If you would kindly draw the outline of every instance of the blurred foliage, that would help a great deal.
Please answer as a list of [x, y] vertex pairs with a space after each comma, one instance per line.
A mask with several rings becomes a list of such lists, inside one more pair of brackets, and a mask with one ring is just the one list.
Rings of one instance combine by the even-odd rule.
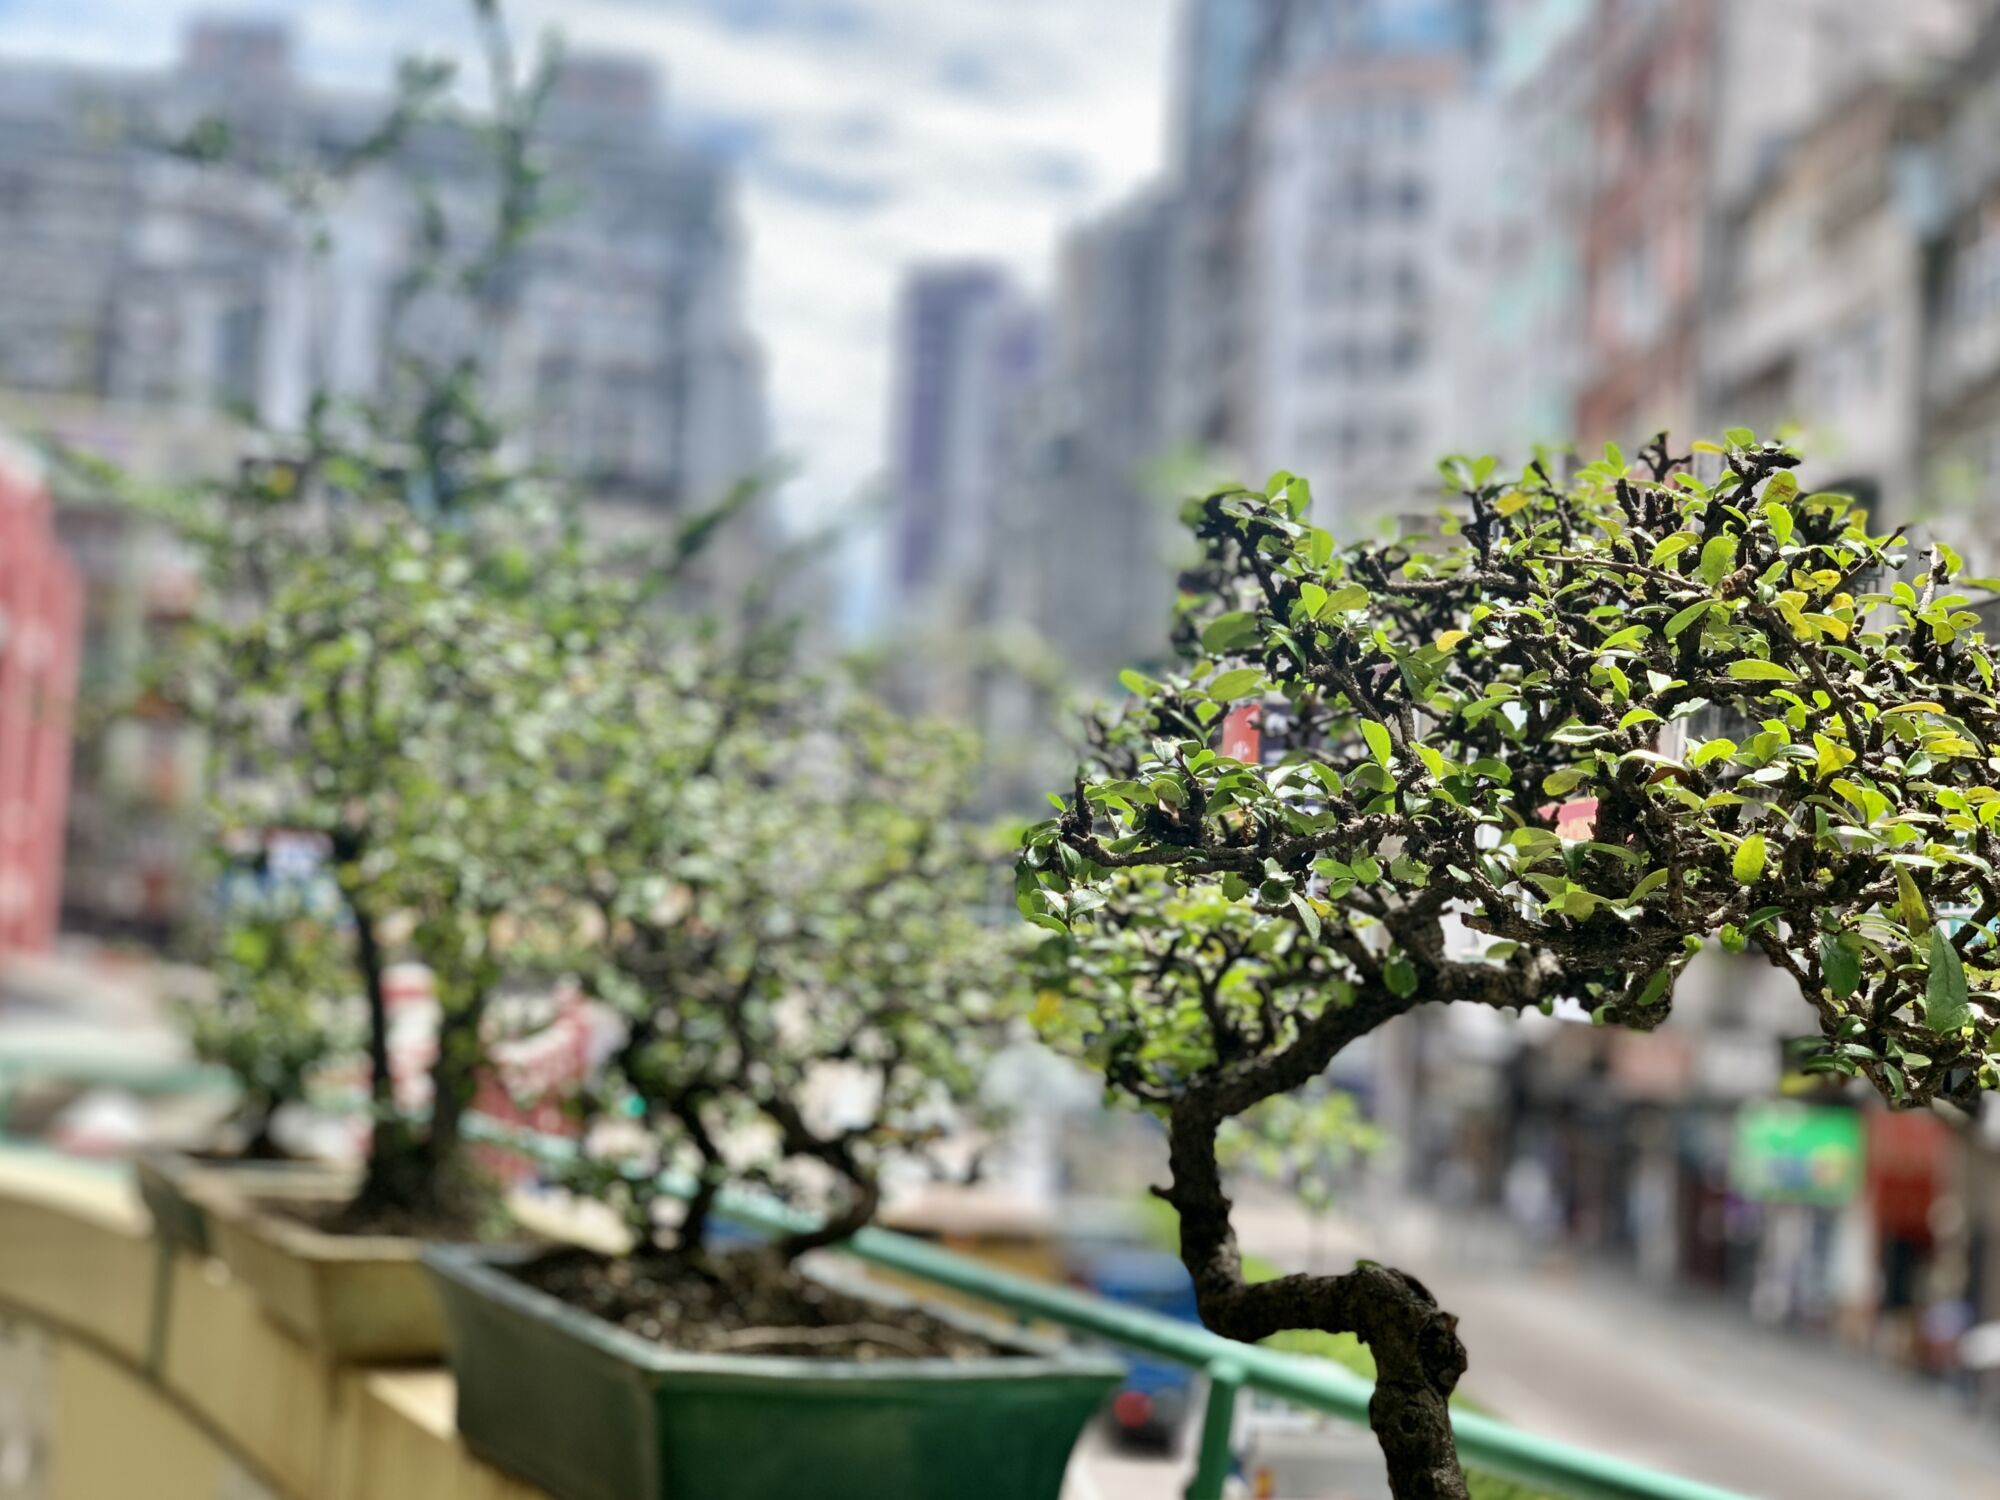
[[278, 1154], [270, 1130], [278, 1107], [304, 1098], [309, 1078], [316, 1069], [353, 1049], [351, 1011], [336, 1002], [352, 979], [340, 937], [326, 917], [295, 888], [278, 887], [255, 901], [230, 906], [214, 952], [215, 997], [181, 1004], [196, 1057], [229, 1070], [240, 1091], [234, 1116], [244, 1156], [259, 1157]]
[[1307, 1211], [1322, 1215], [1332, 1209], [1341, 1187], [1351, 1180], [1357, 1160], [1380, 1145], [1381, 1132], [1365, 1120], [1353, 1095], [1339, 1089], [1323, 1088], [1312, 1094], [1271, 1096], [1240, 1117], [1226, 1121], [1217, 1137], [1218, 1158], [1225, 1167], [1249, 1170], [1287, 1188]]
[[[574, 888], [588, 893], [598, 934], [581, 952], [587, 985], [619, 1008], [629, 1028], [606, 1085], [606, 1117], [643, 1126], [663, 1164], [687, 1167], [704, 1187], [682, 1219], [681, 1250], [699, 1252], [713, 1191], [727, 1178], [757, 1181], [780, 1191], [834, 1190], [835, 1209], [825, 1230], [787, 1243], [790, 1254], [847, 1234], [875, 1212], [881, 1168], [894, 1156], [918, 1154], [977, 1113], [982, 1063], [1005, 1037], [1014, 998], [1018, 929], [982, 920], [980, 909], [1004, 867], [1004, 849], [963, 822], [972, 752], [964, 737], [894, 717], [838, 675], [803, 672], [783, 632], [767, 632], [728, 649], [650, 656], [647, 670], [604, 674], [580, 763], [558, 778], [569, 806]], [[629, 1181], [617, 1189], [642, 1244], [651, 1241], [658, 1190]], [[614, 1185], [602, 1163], [580, 1168], [598, 1189]]]
[[[463, 1174], [459, 1121], [484, 1066], [488, 1012], [503, 987], [577, 979], [624, 1018], [628, 1035], [597, 1101], [606, 1120], [645, 1128], [660, 1160], [693, 1165], [709, 1193], [729, 1174], [796, 1189], [804, 1162], [842, 1205], [823, 1238], [872, 1214], [882, 1162], [972, 1118], [984, 1051], [1004, 1035], [1016, 931], [978, 918], [1006, 854], [959, 826], [969, 752], [962, 739], [893, 718], [837, 672], [809, 676], [766, 591], [726, 623], [705, 618], [672, 588], [707, 543], [757, 496], [754, 480], [662, 533], [646, 555], [593, 553], [560, 489], [513, 463], [504, 422], [488, 408], [481, 334], [506, 312], [512, 257], [561, 204], [533, 140], [559, 55], [549, 46], [523, 74], [496, 6], [477, 4], [493, 107], [476, 132], [489, 145], [491, 216], [469, 235], [421, 180], [414, 210], [427, 254], [396, 289], [391, 323], [471, 330], [469, 346], [404, 338], [387, 389], [371, 402], [313, 401], [304, 430], [218, 487], [145, 498], [199, 545], [209, 565], [207, 608], [166, 656], [153, 689], [198, 720], [211, 740], [218, 836], [251, 843], [279, 832], [318, 848], [339, 903], [342, 955], [365, 1001], [375, 1128], [364, 1203], [444, 1211]], [[448, 70], [406, 67], [396, 107], [363, 147], [309, 183], [221, 130], [196, 130], [180, 154], [271, 174], [303, 221], [335, 227], [334, 190], [450, 101]], [[385, 970], [406, 957], [428, 968], [442, 1011], [429, 1121], [407, 1119], [390, 1090]], [[290, 1034], [299, 998], [283, 974], [245, 972], [241, 1003], [213, 1015], [208, 1045], [247, 1073]], [[628, 1162], [583, 1161], [577, 1181], [617, 1196], [649, 1227], [654, 1191], [631, 1184]], [[470, 317], [435, 319], [442, 298]], [[296, 1091], [295, 1069], [267, 1085]], [[346, 987], [323, 972], [321, 997]]]

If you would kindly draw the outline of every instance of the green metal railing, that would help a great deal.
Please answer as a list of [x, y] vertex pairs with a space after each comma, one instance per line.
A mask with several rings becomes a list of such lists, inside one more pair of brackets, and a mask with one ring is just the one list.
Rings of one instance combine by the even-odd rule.
[[[1044, 1321], [1199, 1371], [1209, 1382], [1204, 1419], [1187, 1500], [1220, 1500], [1229, 1469], [1235, 1402], [1245, 1388], [1365, 1425], [1373, 1384], [1331, 1362], [1228, 1340], [1190, 1323], [1072, 1289], [1006, 1272], [909, 1235], [870, 1226], [840, 1247], [861, 1259], [980, 1299], [1022, 1319]], [[1480, 1414], [1453, 1410], [1452, 1422], [1460, 1454], [1469, 1466], [1580, 1500], [1749, 1500], [1743, 1495], [1531, 1434]], [[814, 1226], [814, 1216], [760, 1194], [731, 1189], [717, 1204], [723, 1215], [747, 1227], [781, 1233]], [[574, 1144], [474, 1114], [464, 1121], [468, 1137], [551, 1162], [574, 1155]], [[37, 1068], [20, 1067], [16, 1076], [146, 1086], [132, 1081], [139, 1068], [100, 1071], [91, 1065], [66, 1070], [58, 1059]], [[677, 1194], [691, 1191], [691, 1183], [668, 1177], [662, 1183]]]

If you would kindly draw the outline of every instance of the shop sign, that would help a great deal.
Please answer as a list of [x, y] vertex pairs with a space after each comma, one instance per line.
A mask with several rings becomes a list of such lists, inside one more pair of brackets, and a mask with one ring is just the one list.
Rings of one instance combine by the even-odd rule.
[[1854, 1199], [1863, 1181], [1864, 1137], [1861, 1115], [1850, 1109], [1779, 1101], [1748, 1106], [1737, 1114], [1730, 1172], [1731, 1187], [1742, 1196], [1761, 1201], [1840, 1206]]

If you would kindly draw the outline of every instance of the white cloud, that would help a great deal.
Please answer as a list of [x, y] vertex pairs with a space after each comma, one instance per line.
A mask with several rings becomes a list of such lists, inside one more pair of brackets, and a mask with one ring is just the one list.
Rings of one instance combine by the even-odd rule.
[[[931, 257], [990, 256], [1038, 284], [1063, 225], [1117, 199], [1158, 169], [1164, 135], [1173, 0], [515, 0], [522, 26], [558, 25], [577, 49], [630, 51], [651, 58], [665, 74], [669, 112], [688, 128], [742, 146], [741, 208], [750, 240], [749, 312], [769, 355], [777, 439], [802, 465], [793, 498], [804, 513], [843, 500], [880, 465], [887, 412], [892, 309], [897, 278], [910, 262]], [[470, 31], [453, 0], [314, 0], [310, 6], [250, 6], [295, 17], [308, 67], [350, 85], [412, 45], [463, 50]], [[178, 17], [218, 6], [121, 0], [0, 0], [0, 53], [157, 63], [168, 53]]]

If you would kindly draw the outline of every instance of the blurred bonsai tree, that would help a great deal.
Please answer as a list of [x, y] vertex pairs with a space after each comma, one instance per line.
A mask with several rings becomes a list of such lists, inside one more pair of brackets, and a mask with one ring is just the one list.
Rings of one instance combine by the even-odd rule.
[[271, 1159], [284, 1155], [272, 1132], [278, 1109], [303, 1100], [311, 1072], [350, 1051], [353, 1042], [335, 1000], [351, 976], [335, 926], [295, 887], [276, 886], [255, 899], [228, 906], [215, 948], [214, 997], [185, 1002], [183, 1011], [196, 1057], [228, 1070], [236, 1084], [238, 1096], [230, 1123], [233, 1149], [247, 1159]]
[[[544, 871], [570, 830], [544, 816], [542, 790], [598, 658], [598, 640], [635, 600], [600, 578], [564, 498], [509, 455], [503, 424], [487, 409], [481, 342], [504, 311], [504, 284], [515, 255], [550, 207], [533, 140], [558, 58], [550, 47], [524, 72], [494, 3], [473, 5], [490, 66], [491, 114], [469, 128], [487, 145], [491, 212], [479, 223], [449, 221], [428, 185], [417, 179], [411, 208], [423, 253], [394, 293], [391, 374], [377, 400], [312, 399], [302, 431], [269, 442], [282, 457], [246, 462], [227, 484], [154, 501], [203, 552], [210, 576], [205, 610], [165, 663], [166, 687], [208, 731], [218, 827], [292, 832], [316, 840], [340, 905], [351, 975], [365, 1003], [373, 1140], [354, 1221], [465, 1226], [486, 1211], [462, 1150], [460, 1122], [482, 1065], [482, 1022], [497, 987], [552, 956], [521, 941], [524, 915], [547, 904]], [[173, 148], [196, 160], [273, 178], [315, 245], [333, 235], [338, 188], [450, 103], [449, 67], [405, 66], [398, 99], [379, 127], [332, 168], [307, 170], [232, 146], [225, 128], [201, 128]], [[427, 1122], [397, 1107], [390, 1062], [386, 971], [403, 956], [424, 961], [442, 1012]], [[210, 1039], [248, 1055], [274, 1042], [275, 1013], [239, 1005], [212, 1018]], [[703, 516], [670, 541], [670, 559], [685, 561], [711, 520]], [[284, 955], [267, 944], [244, 952], [276, 964]]]
[[[374, 1141], [356, 1214], [371, 1219], [390, 1211], [460, 1223], [478, 1212], [460, 1149], [459, 1119], [477, 1081], [482, 1017], [501, 980], [533, 957], [509, 951], [507, 918], [538, 903], [548, 847], [567, 833], [541, 816], [538, 788], [554, 767], [552, 747], [566, 731], [601, 619], [586, 601], [574, 540], [536, 530], [535, 517], [514, 506], [437, 529], [414, 524], [391, 500], [351, 495], [300, 538], [264, 529], [231, 562], [266, 565], [270, 589], [247, 611], [220, 607], [198, 624], [179, 659], [180, 689], [199, 706], [215, 752], [218, 813], [226, 825], [307, 834], [322, 848], [366, 1007]], [[441, 1014], [429, 1121], [408, 1119], [393, 1091], [387, 972], [400, 947], [429, 967]]]
[[578, 1177], [623, 1204], [641, 1257], [657, 1253], [657, 1167], [681, 1167], [697, 1184], [667, 1258], [696, 1271], [709, 1264], [707, 1236], [716, 1195], [726, 1180], [750, 1180], [828, 1208], [822, 1225], [781, 1241], [783, 1259], [851, 1235], [877, 1212], [884, 1168], [974, 1119], [981, 1063], [1005, 1036], [1013, 998], [1012, 933], [979, 915], [1003, 856], [958, 821], [969, 795], [971, 754], [963, 738], [896, 718], [831, 676], [802, 675], [780, 630], [733, 643], [646, 654], [648, 670], [603, 678], [593, 711], [595, 768], [563, 779], [575, 797], [576, 887], [591, 893], [595, 938], [584, 946], [587, 984], [622, 1013], [629, 1029], [606, 1078], [603, 1123], [643, 1130], [652, 1160], [639, 1177], [586, 1161]]
[[[1896, 1106], [1973, 1101], [1995, 1082], [1999, 718], [1992, 663], [1952, 550], [1933, 546], [1906, 582], [1903, 538], [1873, 534], [1844, 496], [1799, 492], [1795, 453], [1736, 429], [1701, 462], [1655, 438], [1631, 463], [1615, 448], [1561, 484], [1541, 461], [1506, 479], [1490, 459], [1446, 463], [1461, 503], [1431, 534], [1346, 549], [1313, 523], [1306, 481], [1280, 472], [1262, 492], [1225, 488], [1186, 507], [1202, 558], [1184, 580], [1184, 669], [1155, 682], [1128, 673], [1131, 701], [1096, 741], [1058, 815], [1028, 832], [1016, 879], [1019, 908], [1042, 929], [1068, 985], [1042, 1008], [1047, 1029], [1102, 1067], [1110, 1087], [1165, 1119], [1182, 1251], [1208, 1325], [1241, 1340], [1298, 1328], [1357, 1334], [1380, 1370], [1370, 1416], [1402, 1500], [1465, 1495], [1445, 1404], [1467, 1361], [1452, 1318], [1414, 1278], [1379, 1264], [1250, 1284], [1242, 1273], [1217, 1147], [1226, 1123], [1311, 1084], [1344, 1047], [1422, 1002], [1518, 1009], [1575, 1001], [1601, 1023], [1651, 1028], [1667, 1016], [1678, 977], [1707, 940], [1759, 952], [1794, 978], [1825, 1039], [1817, 1068], [1869, 1080]], [[1240, 762], [1214, 746], [1224, 713], [1244, 702], [1265, 705], [1262, 757]], [[1557, 832], [1563, 807], [1589, 818], [1585, 838]], [[1701, 735], [1694, 717], [1712, 706], [1729, 732]]]

